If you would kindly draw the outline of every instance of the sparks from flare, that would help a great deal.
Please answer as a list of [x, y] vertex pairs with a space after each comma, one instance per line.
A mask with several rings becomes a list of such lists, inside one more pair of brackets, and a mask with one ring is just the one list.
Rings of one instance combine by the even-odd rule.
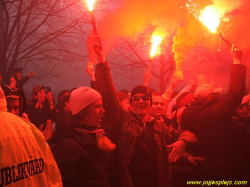
[[214, 7], [210, 6], [208, 6], [202, 11], [201, 12], [201, 16], [200, 14], [199, 19], [212, 33], [216, 33], [219, 38], [223, 41], [230, 47], [233, 45], [225, 39], [220, 32], [217, 31], [218, 26], [219, 28], [220, 22], [220, 18], [224, 15], [220, 15], [219, 10]]
[[201, 16], [200, 14], [199, 19], [211, 32], [215, 33], [220, 24], [220, 17], [221, 17], [219, 13], [218, 12], [215, 8], [211, 6], [207, 6], [202, 12], [201, 10]]

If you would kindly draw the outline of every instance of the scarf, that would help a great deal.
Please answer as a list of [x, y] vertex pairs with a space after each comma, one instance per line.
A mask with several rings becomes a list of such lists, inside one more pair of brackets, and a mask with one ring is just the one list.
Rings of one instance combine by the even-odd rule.
[[81, 130], [80, 128], [76, 128], [76, 130], [88, 136], [91, 136], [95, 134], [95, 138], [97, 143], [97, 147], [101, 150], [102, 150], [108, 153], [109, 152], [110, 152], [116, 148], [116, 145], [109, 140], [107, 136], [105, 134], [104, 130], [98, 127], [93, 127], [88, 125], [82, 124], [81, 125]]

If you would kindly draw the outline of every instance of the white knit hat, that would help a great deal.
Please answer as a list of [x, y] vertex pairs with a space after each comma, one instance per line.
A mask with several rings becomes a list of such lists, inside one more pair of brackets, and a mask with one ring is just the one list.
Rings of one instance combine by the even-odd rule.
[[74, 90], [73, 90], [70, 96], [69, 102], [72, 112], [73, 116], [74, 115], [78, 113], [90, 104], [100, 98], [102, 98], [100, 94], [100, 93], [93, 89], [89, 87], [86, 87], [82, 86], [78, 88]]

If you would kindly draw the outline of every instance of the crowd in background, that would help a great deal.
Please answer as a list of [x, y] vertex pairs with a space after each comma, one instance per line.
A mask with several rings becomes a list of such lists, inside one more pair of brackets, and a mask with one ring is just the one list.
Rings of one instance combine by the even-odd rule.
[[[22, 68], [15, 68], [12, 76], [8, 85], [2, 85], [4, 96], [0, 94], [0, 117], [1, 130], [18, 124], [18, 128], [0, 133], [0, 141], [6, 142], [13, 151], [7, 156], [12, 157], [18, 146], [27, 147], [29, 139], [20, 141], [21, 137], [40, 137], [32, 140], [32, 149], [25, 149], [17, 151], [35, 151], [43, 160], [43, 164], [37, 161], [36, 169], [28, 175], [21, 177], [17, 163], [14, 158], [11, 163], [3, 160], [0, 153], [2, 178], [1, 184], [19, 183], [25, 181], [25, 178], [39, 178], [39, 183], [33, 186], [64, 186], [68, 187], [83, 186], [144, 186], [177, 186], [187, 186], [187, 181], [194, 180], [250, 180], [250, 132], [249, 109], [249, 97], [245, 91], [246, 67], [241, 63], [242, 53], [238, 47], [233, 45], [231, 51], [233, 61], [227, 94], [221, 95], [222, 88], [215, 88], [215, 81], [208, 82], [204, 75], [200, 75], [181, 90], [177, 95], [173, 95], [176, 86], [183, 78], [179, 71], [173, 75], [170, 85], [164, 94], [148, 87], [152, 72], [147, 68], [143, 81], [144, 85], [137, 85], [131, 92], [125, 89], [117, 91], [114, 84], [109, 64], [106, 60], [100, 37], [94, 37], [93, 48], [98, 58], [98, 64], [94, 68], [92, 63], [87, 63], [86, 72], [91, 76], [91, 88], [83, 86], [69, 90], [62, 90], [55, 98], [51, 92], [51, 88], [38, 85], [32, 89], [30, 98], [24, 98], [24, 86], [36, 73], [30, 72], [27, 77], [22, 77]], [[7, 168], [8, 164], [13, 168], [16, 164], [19, 178], [14, 176], [10, 179]], [[30, 131], [20, 135], [24, 128], [32, 129], [32, 135]], [[45, 178], [52, 173], [46, 172], [51, 166], [54, 176]], [[29, 162], [29, 160], [25, 154], [20, 162]], [[16, 139], [19, 143], [10, 140], [10, 134]], [[1, 146], [0, 151], [5, 155], [5, 147]], [[40, 148], [49, 145], [49, 149]], [[50, 180], [47, 184], [40, 182]], [[45, 162], [49, 154], [49, 161]], [[37, 177], [42, 174], [46, 177]], [[15, 117], [8, 113], [14, 113]]]

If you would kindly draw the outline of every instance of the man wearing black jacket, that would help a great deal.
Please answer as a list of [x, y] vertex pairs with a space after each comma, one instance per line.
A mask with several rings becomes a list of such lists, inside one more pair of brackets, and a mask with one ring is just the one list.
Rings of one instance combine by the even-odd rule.
[[246, 67], [241, 64], [242, 52], [238, 47], [232, 45], [231, 53], [234, 61], [232, 65], [228, 91], [222, 98], [219, 93], [222, 89], [217, 89], [208, 84], [203, 84], [198, 87], [195, 93], [195, 101], [191, 102], [190, 106], [185, 109], [181, 118], [181, 127], [194, 133], [198, 139], [196, 148], [191, 153], [195, 156], [201, 156], [205, 158], [205, 164], [197, 168], [193, 179], [189, 180], [233, 180], [232, 168], [231, 164], [232, 162], [230, 152], [231, 146], [229, 142], [230, 138], [230, 126], [232, 117], [240, 104], [245, 91]]
[[17, 89], [23, 93], [24, 95], [23, 85], [26, 84], [31, 77], [35, 76], [35, 73], [34, 72], [30, 72], [28, 75], [23, 78], [22, 75], [22, 69], [17, 67], [18, 68], [14, 68], [13, 73], [13, 75], [16, 81], [16, 85]]

